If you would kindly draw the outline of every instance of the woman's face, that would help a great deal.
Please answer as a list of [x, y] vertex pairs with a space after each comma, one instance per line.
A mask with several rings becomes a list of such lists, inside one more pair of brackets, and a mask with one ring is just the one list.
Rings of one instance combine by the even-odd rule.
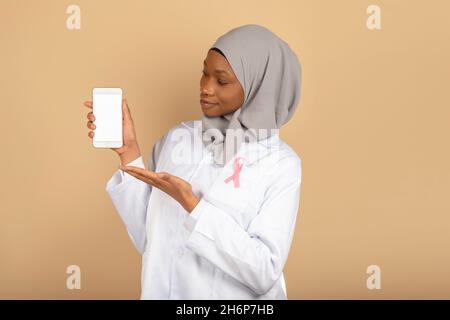
[[[240, 108], [244, 101], [244, 91], [226, 58], [219, 53], [213, 50], [209, 50], [205, 60], [200, 83], [200, 94], [202, 111], [206, 116], [213, 117], [219, 116], [231, 113]], [[208, 105], [202, 104], [202, 100], [213, 103], [212, 105]]]

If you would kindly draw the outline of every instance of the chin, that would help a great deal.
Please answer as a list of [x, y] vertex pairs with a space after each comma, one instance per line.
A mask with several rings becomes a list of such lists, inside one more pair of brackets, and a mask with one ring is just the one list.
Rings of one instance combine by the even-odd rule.
[[215, 113], [207, 112], [203, 112], [204, 115], [210, 117], [216, 117], [217, 115]]
[[221, 115], [220, 110], [202, 110], [203, 114], [210, 117], [216, 117]]

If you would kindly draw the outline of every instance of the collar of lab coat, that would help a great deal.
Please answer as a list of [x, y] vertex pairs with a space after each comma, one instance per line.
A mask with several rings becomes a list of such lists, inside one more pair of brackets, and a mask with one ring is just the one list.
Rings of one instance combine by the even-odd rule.
[[[279, 147], [280, 147], [281, 141], [279, 137], [279, 132], [277, 132], [265, 139], [257, 141], [247, 142], [243, 141], [238, 151], [235, 156], [229, 162], [224, 165], [224, 168], [231, 166], [233, 166], [234, 160], [238, 157], [243, 157], [245, 160], [244, 165], [251, 165], [273, 152], [277, 152]], [[195, 133], [199, 136], [197, 137], [201, 142], [202, 136], [201, 130], [195, 130]], [[201, 120], [196, 120], [197, 126], [201, 126]], [[193, 129], [189, 124], [182, 123], [187, 127]], [[207, 147], [206, 152], [211, 152]]]
[[243, 142], [239, 151], [237, 154], [237, 157], [245, 157], [245, 165], [252, 165], [256, 162], [272, 153], [272, 152], [276, 152], [279, 147], [280, 140], [278, 133], [276, 133], [266, 139], [254, 142]]
[[[227, 208], [231, 210], [230, 206], [244, 211], [246, 206], [249, 202], [247, 198], [249, 190], [249, 183], [253, 186], [252, 193], [260, 184], [260, 180], [267, 171], [277, 163], [277, 153], [282, 147], [283, 143], [279, 136], [278, 131], [275, 134], [263, 140], [247, 142], [243, 141], [236, 155], [227, 162], [222, 168], [207, 192], [201, 196], [220, 207]], [[210, 150], [201, 143], [202, 133], [196, 126], [200, 123], [195, 124], [191, 123], [181, 123], [186, 127], [191, 129], [195, 137], [194, 141], [198, 138], [198, 143], [194, 143], [193, 149], [200, 148], [202, 151], [202, 157], [195, 162], [210, 159], [212, 162], [212, 154]], [[234, 188], [233, 183], [227, 184], [223, 181], [235, 173], [234, 162], [237, 157], [244, 157], [243, 167], [243, 174], [246, 178], [242, 182], [241, 188]], [[184, 176], [179, 172], [176, 173], [187, 181], [191, 181], [193, 173]], [[247, 170], [246, 167], [252, 168], [254, 170]], [[258, 161], [265, 159], [269, 161]]]

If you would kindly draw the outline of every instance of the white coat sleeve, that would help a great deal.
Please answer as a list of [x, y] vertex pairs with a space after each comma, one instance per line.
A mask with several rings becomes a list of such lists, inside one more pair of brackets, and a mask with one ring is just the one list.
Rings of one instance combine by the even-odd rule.
[[262, 295], [269, 291], [281, 275], [290, 250], [300, 199], [301, 171], [301, 162], [300, 158], [289, 157], [284, 163], [280, 163], [279, 170], [268, 178], [273, 181], [266, 191], [263, 203], [259, 211], [246, 230], [240, 225], [225, 211], [203, 196], [200, 201], [184, 222], [184, 226], [191, 232], [187, 242], [187, 247], [199, 255], [208, 260], [227, 274], [248, 287], [257, 295]]
[[[146, 243], [146, 222], [147, 208], [152, 188], [152, 186], [119, 169], [113, 175], [106, 184], [106, 190], [116, 210], [124, 223], [129, 236], [137, 250], [143, 255]], [[155, 171], [157, 160], [165, 140], [165, 135], [154, 144], [148, 165], [149, 170]], [[125, 165], [136, 166], [145, 169], [142, 156]]]

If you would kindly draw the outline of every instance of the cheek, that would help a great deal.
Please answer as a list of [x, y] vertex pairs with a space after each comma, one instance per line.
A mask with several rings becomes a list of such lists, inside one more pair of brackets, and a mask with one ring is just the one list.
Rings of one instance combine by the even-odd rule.
[[220, 86], [216, 86], [218, 87], [215, 87], [215, 97], [216, 95], [218, 102], [221, 104], [219, 105], [225, 106], [229, 104], [230, 102], [230, 96], [227, 91], [220, 87]]
[[226, 101], [226, 104], [235, 104], [239, 99], [238, 91], [234, 90], [236, 89], [230, 86], [232, 85], [226, 85], [218, 89], [217, 94], [225, 104]]
[[243, 101], [243, 94], [240, 88], [233, 88], [232, 93], [230, 97], [230, 103], [235, 107], [239, 107], [242, 105]]

